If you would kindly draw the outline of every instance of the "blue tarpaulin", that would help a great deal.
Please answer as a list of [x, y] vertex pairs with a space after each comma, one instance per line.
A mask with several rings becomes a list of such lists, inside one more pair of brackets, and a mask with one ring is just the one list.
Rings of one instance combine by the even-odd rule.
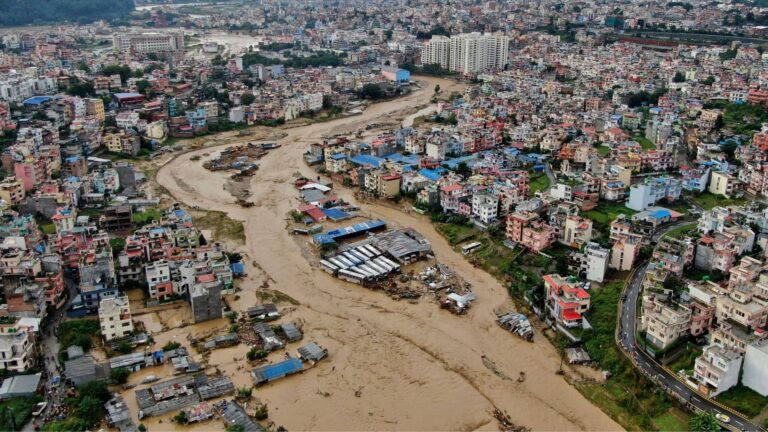
[[240, 262], [238, 262], [230, 264], [230, 266], [232, 273], [236, 275], [240, 275], [245, 274], [245, 268], [244, 263]]

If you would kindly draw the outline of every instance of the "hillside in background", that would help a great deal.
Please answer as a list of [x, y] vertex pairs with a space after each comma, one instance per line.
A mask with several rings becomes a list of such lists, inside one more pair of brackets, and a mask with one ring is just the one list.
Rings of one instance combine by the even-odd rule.
[[133, 0], [1, 0], [0, 26], [19, 26], [31, 24], [42, 24], [67, 21], [72, 22], [87, 23], [102, 19], [108, 19], [123, 18], [135, 9]]

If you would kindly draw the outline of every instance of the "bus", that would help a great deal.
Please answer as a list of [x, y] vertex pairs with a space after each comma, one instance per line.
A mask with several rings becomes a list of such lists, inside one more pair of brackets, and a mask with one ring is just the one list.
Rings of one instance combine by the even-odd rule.
[[480, 242], [473, 242], [462, 247], [462, 253], [466, 255], [478, 249], [484, 245]]
[[329, 273], [335, 275], [337, 271], [338, 273], [339, 267], [326, 260], [322, 260], [321, 259], [320, 264], [323, 270]]

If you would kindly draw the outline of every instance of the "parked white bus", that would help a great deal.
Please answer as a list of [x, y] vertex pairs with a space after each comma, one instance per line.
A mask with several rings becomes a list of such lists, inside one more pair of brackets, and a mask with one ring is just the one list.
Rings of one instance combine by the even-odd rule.
[[483, 244], [479, 242], [474, 242], [469, 244], [462, 247], [462, 253], [464, 254], [468, 254], [478, 249], [483, 246]]
[[339, 267], [326, 260], [321, 260], [320, 263], [323, 270], [331, 274], [335, 275], [336, 273], [339, 269]]
[[366, 277], [361, 274], [347, 270], [339, 270], [338, 277], [343, 280], [354, 283], [361, 284], [365, 281]]

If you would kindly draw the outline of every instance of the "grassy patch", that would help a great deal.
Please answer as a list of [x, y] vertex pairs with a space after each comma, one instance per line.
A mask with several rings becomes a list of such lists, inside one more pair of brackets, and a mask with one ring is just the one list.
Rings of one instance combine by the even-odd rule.
[[691, 235], [691, 233], [697, 230], [697, 224], [692, 224], [690, 225], [684, 225], [674, 229], [668, 232], [665, 236], [678, 239]]
[[43, 233], [44, 234], [48, 235], [52, 235], [56, 233], [56, 228], [54, 224], [55, 223], [46, 223], [48, 224], [44, 224], [40, 225], [40, 228]]
[[201, 229], [208, 229], [212, 231], [215, 239], [224, 240], [231, 240], [240, 243], [244, 243], [245, 238], [243, 222], [230, 219], [226, 213], [218, 211], [208, 211], [203, 216], [193, 217], [194, 224]]
[[637, 135], [632, 138], [633, 140], [638, 142], [644, 150], [653, 150], [656, 148], [653, 142], [647, 138], [643, 136]]
[[691, 196], [691, 199], [701, 207], [706, 210], [710, 210], [717, 206], [741, 205], [747, 202], [747, 198], [737, 198], [729, 199], [722, 196], [712, 194], [708, 192], [705, 192], [700, 194]]
[[751, 389], [741, 384], [740, 384], [717, 396], [716, 400], [744, 414], [749, 417], [754, 417], [761, 413], [768, 405], [768, 397], [763, 396]]
[[691, 429], [688, 424], [690, 419], [689, 415], [680, 409], [676, 408], [672, 408], [665, 413], [654, 418], [653, 421], [654, 425], [661, 431], [683, 431]]
[[448, 223], [438, 223], [436, 226], [436, 230], [446, 237], [450, 244], [454, 245], [473, 238], [478, 232], [474, 227], [470, 226]]
[[[36, 396], [11, 399], [0, 402], [0, 412], [5, 413], [0, 416], [0, 430], [7, 431], [18, 431], [24, 426], [35, 407], [36, 404], [42, 400], [41, 396]], [[10, 418], [12, 414], [13, 419]]]
[[604, 225], [609, 224], [616, 219], [618, 215], [623, 214], [628, 217], [637, 213], [638, 212], [625, 206], [624, 203], [609, 202], [601, 201], [597, 208], [583, 213], [584, 216], [594, 221]]
[[635, 417], [626, 410], [621, 404], [621, 398], [616, 396], [608, 387], [614, 387], [607, 382], [606, 385], [592, 384], [577, 384], [576, 387], [583, 395], [593, 403], [598, 406], [609, 416], [628, 430], [644, 430]]
[[148, 224], [154, 220], [158, 220], [162, 219], [163, 215], [162, 209], [154, 208], [148, 208], [141, 212], [134, 212], [132, 215], [132, 222], [138, 226], [142, 226]]
[[536, 192], [548, 190], [550, 186], [550, 182], [548, 177], [544, 172], [530, 178], [529, 191], [529, 196], [534, 196]]
[[597, 150], [600, 156], [605, 157], [609, 155], [611, 151], [611, 150], [609, 147], [605, 146], [601, 146], [597, 148]]
[[689, 342], [686, 344], [685, 353], [675, 360], [671, 362], [667, 365], [672, 372], [676, 372], [680, 370], [692, 371], [694, 368], [695, 360], [700, 354], [701, 356], [702, 351], [699, 347]]

